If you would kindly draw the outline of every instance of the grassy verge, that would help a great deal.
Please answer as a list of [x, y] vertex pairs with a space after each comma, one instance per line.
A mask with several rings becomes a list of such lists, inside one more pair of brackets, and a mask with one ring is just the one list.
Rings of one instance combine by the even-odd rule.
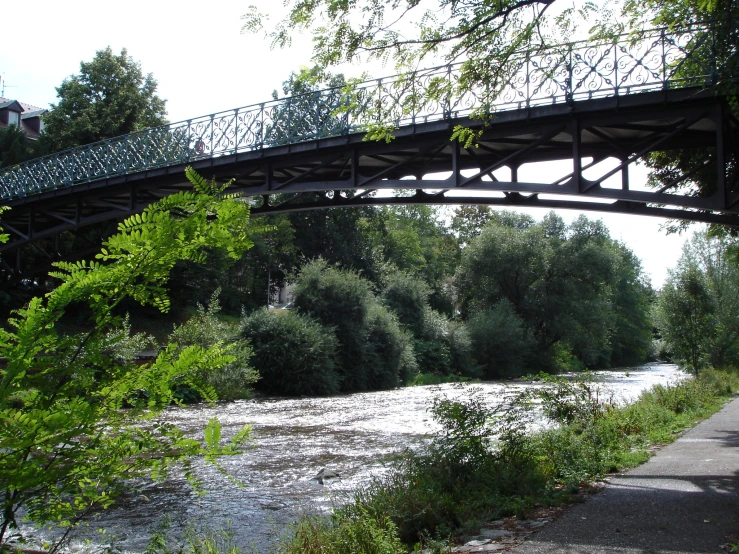
[[[463, 403], [438, 398], [430, 411], [443, 428], [422, 452], [407, 452], [400, 456], [387, 476], [372, 483], [355, 493], [354, 500], [326, 519], [305, 518], [297, 523], [292, 533], [279, 547], [280, 553], [345, 553], [392, 554], [449, 541], [478, 528], [482, 523], [507, 516], [524, 516], [536, 506], [561, 504], [574, 500], [581, 486], [608, 473], [646, 462], [650, 445], [673, 441], [679, 432], [714, 413], [739, 386], [738, 373], [712, 370], [674, 385], [654, 387], [629, 406], [619, 407], [599, 402], [595, 384], [555, 379], [536, 392], [515, 398], [504, 407], [492, 409], [474, 394]], [[560, 425], [534, 433], [525, 432], [535, 401], [547, 417]]]

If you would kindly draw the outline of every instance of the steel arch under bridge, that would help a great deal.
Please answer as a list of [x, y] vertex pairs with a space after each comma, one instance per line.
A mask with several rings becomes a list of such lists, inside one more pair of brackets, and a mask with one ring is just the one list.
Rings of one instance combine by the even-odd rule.
[[[515, 55], [509, 62], [510, 69], [501, 87], [455, 93], [459, 66], [446, 66], [360, 84], [351, 90], [333, 89], [277, 100], [130, 134], [40, 158], [0, 172], [0, 202], [13, 208], [3, 216], [2, 226], [12, 239], [0, 248], [5, 274], [23, 275], [22, 247], [31, 244], [49, 261], [60, 257], [58, 234], [137, 213], [157, 199], [189, 187], [183, 169], [189, 164], [206, 177], [233, 181], [232, 190], [254, 199], [254, 215], [334, 207], [421, 203], [434, 204], [474, 204], [594, 210], [726, 224], [739, 227], [739, 189], [734, 171], [738, 123], [724, 94], [737, 80], [733, 56], [723, 61], [715, 54], [713, 25], [703, 23], [680, 31], [654, 30], [602, 44], [572, 43]], [[628, 169], [654, 151], [703, 149], [705, 160], [657, 190], [631, 184]], [[541, 171], [534, 182], [519, 179], [519, 169], [530, 163], [569, 160], [561, 176]], [[396, 123], [392, 142], [367, 142], [363, 129], [376, 120]], [[450, 138], [457, 124], [483, 131], [469, 148]], [[691, 180], [697, 176], [716, 184], [700, 196]], [[448, 91], [435, 101], [418, 101], [430, 87]], [[386, 189], [410, 191], [401, 197], [378, 196], [372, 193]], [[483, 107], [490, 116], [484, 125], [473, 115]]]

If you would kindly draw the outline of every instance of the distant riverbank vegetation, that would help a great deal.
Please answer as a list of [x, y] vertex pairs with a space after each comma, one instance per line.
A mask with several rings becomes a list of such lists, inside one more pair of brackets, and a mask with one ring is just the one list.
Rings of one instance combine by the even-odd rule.
[[[172, 315], [165, 318], [128, 300], [117, 308], [121, 316], [129, 313], [133, 331], [149, 331], [150, 349], [228, 344], [238, 360], [206, 378], [220, 400], [246, 398], [254, 390], [273, 395], [320, 395], [385, 389], [406, 385], [466, 380], [512, 378], [531, 373], [550, 373], [629, 366], [657, 359], [673, 361], [690, 370], [736, 365], [739, 360], [739, 276], [736, 239], [714, 231], [696, 232], [660, 294], [654, 292], [631, 250], [612, 238], [602, 222], [581, 216], [568, 225], [553, 212], [538, 221], [527, 215], [493, 211], [483, 207], [462, 207], [447, 215], [439, 209], [422, 207], [334, 211], [321, 214], [316, 225], [304, 225], [298, 241], [298, 224], [288, 216], [275, 217], [253, 235], [254, 247], [236, 260], [209, 249], [202, 264], [177, 264], [171, 283]], [[256, 278], [261, 261], [252, 254], [253, 250], [283, 254], [282, 271], [271, 271], [270, 295], [276, 286], [291, 283], [293, 299], [290, 309], [266, 309], [254, 299], [266, 283]], [[61, 319], [62, 329], [83, 330], [88, 313], [83, 308]], [[178, 397], [189, 402], [203, 398], [183, 384]]]
[[[209, 381], [220, 399], [244, 398], [251, 389], [277, 395], [320, 395], [392, 388], [414, 382], [508, 378], [530, 373], [598, 369], [642, 363], [655, 357], [652, 313], [656, 297], [642, 271], [639, 261], [624, 245], [611, 238], [604, 223], [581, 216], [569, 225], [552, 212], [538, 222], [528, 215], [494, 211], [484, 207], [460, 207], [451, 213], [428, 205], [396, 208], [365, 208], [291, 214], [265, 218], [261, 230], [252, 234], [253, 247], [236, 259], [211, 248], [199, 263], [177, 263], [169, 285], [172, 311], [166, 317], [127, 299], [116, 308], [121, 317], [129, 312], [133, 331], [150, 333], [154, 351], [175, 343], [180, 348], [191, 345], [232, 344], [238, 360]], [[291, 310], [266, 310], [264, 301], [287, 283], [292, 284], [293, 303]], [[71, 332], [84, 330], [89, 313], [82, 308], [64, 316], [60, 324]], [[201, 397], [182, 388], [181, 399], [194, 402]], [[669, 355], [669, 333], [660, 344]], [[5, 305], [14, 303], [8, 292]]]
[[[282, 279], [293, 283], [292, 309], [249, 308], [249, 293], [235, 287], [244, 259], [222, 268], [207, 283], [218, 291], [196, 307], [192, 316], [159, 342], [206, 346], [220, 341], [235, 347], [239, 358], [211, 380], [220, 399], [245, 397], [250, 387], [272, 395], [318, 395], [386, 389], [413, 383], [516, 377], [530, 373], [598, 369], [637, 364], [655, 358], [652, 313], [655, 296], [632, 252], [610, 237], [604, 224], [580, 216], [570, 226], [552, 212], [539, 222], [528, 216], [477, 208], [456, 210], [449, 225], [441, 212], [426, 207], [422, 209], [372, 210], [355, 214], [354, 224], [361, 229], [381, 228], [363, 236], [372, 265], [359, 270], [349, 257], [330, 260], [323, 256], [307, 261]], [[409, 259], [382, 253], [382, 244], [372, 243], [373, 232], [386, 237], [403, 228], [404, 249], [418, 253]], [[193, 286], [188, 275], [195, 275], [195, 267], [183, 266], [175, 277], [174, 297]], [[271, 225], [254, 240], [266, 242], [289, 227], [289, 221]], [[434, 261], [441, 243], [450, 249], [443, 264]], [[205, 268], [223, 265], [220, 255], [212, 254]], [[466, 228], [465, 236], [456, 236], [451, 228]], [[184, 400], [198, 400], [198, 396], [182, 391]], [[473, 216], [481, 223], [475, 228], [466, 220]], [[324, 236], [327, 253], [335, 250]], [[189, 303], [180, 295], [181, 308]], [[417, 230], [425, 226], [427, 238]], [[197, 301], [203, 294], [192, 292]]]

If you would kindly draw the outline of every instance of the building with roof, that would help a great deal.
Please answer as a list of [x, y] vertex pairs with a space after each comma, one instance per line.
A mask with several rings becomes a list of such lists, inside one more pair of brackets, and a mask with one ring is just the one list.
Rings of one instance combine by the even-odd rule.
[[24, 131], [29, 139], [35, 140], [43, 129], [43, 116], [49, 110], [20, 102], [16, 100], [0, 97], [0, 129], [12, 125], [17, 125], [20, 129]]

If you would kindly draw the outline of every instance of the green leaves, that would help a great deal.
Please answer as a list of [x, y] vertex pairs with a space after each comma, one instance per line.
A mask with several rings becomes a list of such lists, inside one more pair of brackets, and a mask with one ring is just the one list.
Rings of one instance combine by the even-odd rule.
[[44, 130], [41, 140], [51, 152], [114, 137], [167, 123], [165, 101], [156, 94], [157, 83], [151, 74], [145, 75], [140, 66], [124, 49], [117, 56], [110, 47], [96, 52], [92, 62], [81, 62], [79, 74], [70, 76], [56, 89], [59, 101], [44, 119]]
[[[513, 217], [492, 212], [485, 214], [470, 213], [477, 221], [487, 222], [480, 235], [472, 239], [464, 251], [456, 279], [458, 290], [462, 291], [462, 312], [469, 314], [479, 362], [484, 366], [489, 377], [519, 373], [531, 364], [547, 364], [553, 371], [571, 353], [587, 367], [602, 367], [623, 360], [624, 345], [631, 344], [646, 356], [650, 342], [651, 322], [647, 316], [651, 299], [648, 287], [643, 283], [639, 263], [630, 252], [611, 238], [602, 223], [581, 216], [568, 227], [553, 213], [539, 223], [525, 217]], [[496, 326], [507, 330], [493, 339], [487, 338]], [[617, 357], [613, 355], [613, 347], [618, 347]], [[472, 228], [466, 230], [474, 237]]]
[[[236, 257], [250, 246], [248, 205], [224, 193], [225, 186], [203, 179], [190, 169], [188, 175], [197, 190], [167, 197], [120, 224], [117, 233], [106, 241], [95, 261], [57, 262], [54, 275], [62, 283], [43, 298], [35, 298], [8, 321], [9, 328], [0, 330], [0, 356], [8, 361], [0, 373], [0, 482], [2, 486], [0, 543], [22, 507], [34, 523], [74, 526], [90, 512], [109, 506], [127, 479], [139, 477], [163, 478], [176, 463], [184, 464], [186, 473], [198, 484], [187, 458], [198, 455], [215, 464], [218, 456], [238, 453], [249, 437], [248, 428], [238, 431], [234, 440], [223, 442], [218, 424], [210, 422], [204, 443], [184, 436], [177, 428], [160, 422], [141, 427], [138, 422], [152, 419], [175, 400], [175, 387], [184, 384], [198, 391], [205, 400], [215, 401], [214, 389], [203, 377], [235, 360], [221, 342], [178, 349], [173, 346], [164, 349], [152, 363], [137, 364], [132, 356], [146, 344], [146, 336], [131, 336], [126, 320], [115, 315], [115, 308], [126, 298], [167, 311], [169, 302], [166, 285], [170, 270], [179, 259], [202, 261], [205, 248], [223, 248]], [[57, 324], [64, 314], [85, 304], [91, 313], [88, 330], [77, 337], [58, 333]]]

